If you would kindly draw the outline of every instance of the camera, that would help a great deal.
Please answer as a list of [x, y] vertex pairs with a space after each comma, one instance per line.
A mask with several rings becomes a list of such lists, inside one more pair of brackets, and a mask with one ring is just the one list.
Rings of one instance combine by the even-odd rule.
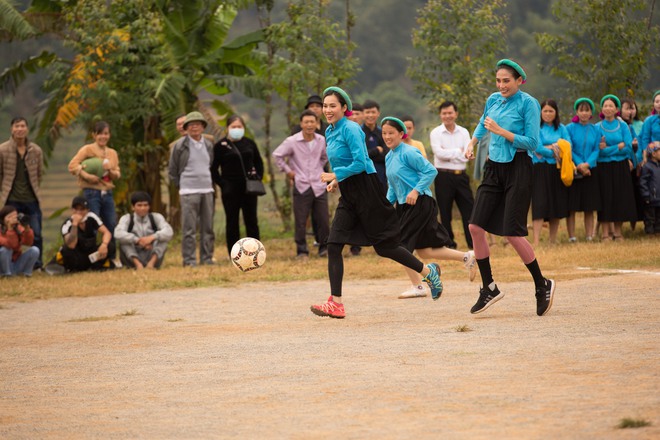
[[29, 215], [22, 213], [19, 212], [17, 215], [18, 222], [23, 226], [28, 226], [30, 223], [30, 219]]

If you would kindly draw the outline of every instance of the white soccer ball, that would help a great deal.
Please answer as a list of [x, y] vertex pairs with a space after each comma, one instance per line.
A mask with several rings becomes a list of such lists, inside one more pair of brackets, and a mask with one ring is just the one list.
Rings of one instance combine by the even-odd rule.
[[234, 244], [231, 250], [231, 259], [234, 265], [240, 270], [246, 272], [257, 269], [263, 266], [266, 260], [266, 251], [264, 246], [258, 239], [247, 237], [239, 240]]

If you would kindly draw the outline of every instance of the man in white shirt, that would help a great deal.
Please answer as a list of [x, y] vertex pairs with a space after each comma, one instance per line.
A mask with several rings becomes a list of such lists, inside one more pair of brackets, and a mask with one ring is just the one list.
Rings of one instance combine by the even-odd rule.
[[442, 224], [446, 229], [453, 242], [451, 247], [457, 248], [451, 224], [452, 216], [452, 207], [455, 200], [461, 215], [464, 232], [466, 238], [467, 246], [472, 249], [472, 238], [468, 228], [469, 220], [473, 208], [474, 200], [470, 185], [469, 177], [466, 172], [467, 159], [465, 157], [466, 148], [470, 140], [470, 135], [466, 129], [456, 124], [458, 113], [456, 104], [450, 101], [446, 101], [440, 105], [439, 110], [442, 125], [433, 129], [430, 135], [430, 142], [434, 157], [434, 164], [438, 172], [434, 182], [436, 199], [438, 204]]

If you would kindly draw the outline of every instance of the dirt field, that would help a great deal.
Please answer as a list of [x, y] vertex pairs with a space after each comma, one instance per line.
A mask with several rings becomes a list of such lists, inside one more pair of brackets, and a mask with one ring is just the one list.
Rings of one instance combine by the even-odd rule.
[[[660, 273], [615, 275], [558, 283], [554, 307], [547, 317], [536, 317], [532, 283], [502, 283], [506, 297], [482, 315], [468, 314], [476, 296], [476, 284], [447, 281], [442, 299], [397, 300], [396, 295], [407, 286], [403, 280], [345, 281], [345, 300], [348, 317], [344, 320], [315, 317], [308, 306], [323, 299], [328, 282], [306, 282], [84, 298], [70, 298], [3, 305], [0, 311], [0, 439], [101, 438], [105, 439], [218, 438], [276, 438], [299, 439], [321, 438], [566, 439], [660, 439]], [[616, 429], [622, 418], [647, 420], [652, 426], [635, 429]]]

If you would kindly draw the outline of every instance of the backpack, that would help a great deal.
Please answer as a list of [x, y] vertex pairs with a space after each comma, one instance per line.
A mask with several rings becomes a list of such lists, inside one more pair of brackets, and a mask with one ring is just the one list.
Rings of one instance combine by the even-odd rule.
[[[151, 226], [154, 233], [158, 231], [158, 229], [156, 225], [155, 219], [152, 213], [150, 212], [149, 211], [148, 215]], [[132, 233], [134, 226], [135, 222], [134, 221], [134, 215], [136, 214], [131, 214], [129, 224], [127, 230], [128, 233]]]

